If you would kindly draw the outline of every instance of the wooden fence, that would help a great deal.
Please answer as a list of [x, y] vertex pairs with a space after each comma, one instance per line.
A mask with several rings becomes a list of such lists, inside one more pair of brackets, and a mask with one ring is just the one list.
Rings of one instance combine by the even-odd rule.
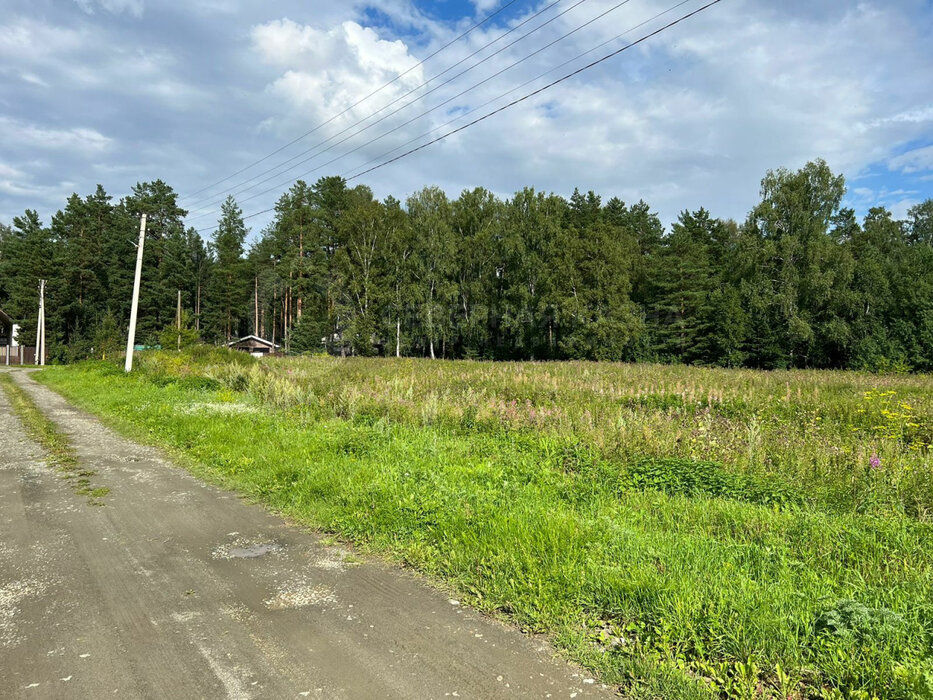
[[25, 346], [0, 346], [0, 366], [23, 365], [30, 365], [35, 364], [36, 356], [36, 348]]

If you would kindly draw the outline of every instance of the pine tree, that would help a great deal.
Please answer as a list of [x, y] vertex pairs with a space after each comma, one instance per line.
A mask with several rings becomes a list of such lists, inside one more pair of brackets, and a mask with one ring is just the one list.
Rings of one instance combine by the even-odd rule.
[[[33, 345], [37, 329], [38, 303], [38, 287], [40, 279], [50, 280], [55, 288], [58, 275], [54, 259], [55, 243], [48, 228], [44, 228], [35, 210], [28, 210], [21, 216], [13, 219], [11, 232], [4, 239], [4, 254], [1, 259], [0, 275], [5, 281], [7, 296], [3, 309], [20, 324], [20, 337], [29, 345]], [[58, 335], [60, 320], [52, 298], [47, 319], [47, 337], [48, 357], [53, 360], [65, 354]]]
[[242, 329], [241, 322], [247, 318], [246, 309], [248, 294], [244, 273], [247, 268], [243, 261], [244, 243], [247, 232], [242, 216], [242, 211], [230, 195], [222, 205], [220, 218], [212, 238], [212, 250], [215, 260], [212, 270], [208, 295], [207, 316], [210, 320], [209, 330], [229, 343], [238, 337]]
[[653, 318], [656, 325], [655, 339], [657, 351], [660, 357], [667, 360], [692, 363], [703, 360], [707, 355], [706, 339], [708, 334], [707, 324], [711, 315], [711, 297], [715, 280], [710, 255], [710, 249], [714, 239], [714, 230], [722, 224], [711, 217], [703, 208], [693, 213], [682, 212], [670, 235], [663, 240], [656, 269], [655, 300], [651, 305]]
[[155, 343], [162, 328], [171, 323], [175, 316], [178, 272], [174, 268], [185, 263], [176, 253], [176, 244], [184, 235], [183, 217], [188, 213], [177, 204], [177, 195], [172, 188], [161, 180], [137, 184], [133, 189], [133, 193], [125, 199], [124, 206], [137, 222], [142, 212], [147, 214], [146, 242], [144, 248], [143, 268], [139, 304], [137, 336], [147, 343]]

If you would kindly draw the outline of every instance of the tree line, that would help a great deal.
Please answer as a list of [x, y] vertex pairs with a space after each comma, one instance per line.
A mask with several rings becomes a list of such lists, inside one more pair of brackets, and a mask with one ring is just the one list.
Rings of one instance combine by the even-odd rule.
[[817, 160], [797, 171], [771, 170], [762, 181], [760, 201], [742, 223], [714, 217], [708, 210], [684, 211], [668, 232], [646, 202], [631, 204], [576, 190], [569, 199], [527, 188], [504, 200], [479, 187], [452, 199], [437, 187], [426, 187], [401, 202], [391, 197], [380, 202], [366, 185], [351, 187], [340, 177], [325, 177], [310, 185], [300, 180], [278, 200], [273, 221], [250, 242], [240, 207], [229, 197], [207, 243], [185, 223], [176, 192], [161, 180], [139, 184], [117, 203], [100, 187], [85, 199], [74, 194], [46, 227], [31, 209], [0, 229], [0, 307], [22, 322], [24, 338], [34, 337], [38, 279], [47, 279], [47, 335], [50, 358], [65, 361], [120, 352], [128, 322], [139, 215], [148, 217], [137, 337], [149, 345], [173, 343], [177, 293], [182, 294], [184, 339], [220, 343], [254, 333], [295, 352], [325, 351], [340, 355], [402, 355], [439, 358], [628, 360], [774, 368], [933, 369], [933, 199], [913, 207], [904, 221], [879, 206], [858, 221], [853, 210], [842, 207], [846, 181]]

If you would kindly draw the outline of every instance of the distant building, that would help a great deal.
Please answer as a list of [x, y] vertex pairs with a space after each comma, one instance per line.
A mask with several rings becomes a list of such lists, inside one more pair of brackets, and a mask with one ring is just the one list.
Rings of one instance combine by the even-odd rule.
[[271, 342], [253, 335], [249, 335], [227, 344], [229, 348], [249, 353], [255, 357], [262, 357], [276, 352], [280, 346]]
[[0, 347], [16, 346], [16, 332], [19, 328], [13, 323], [13, 319], [0, 308]]
[[32, 364], [35, 360], [35, 348], [21, 346], [18, 341], [18, 335], [20, 328], [7, 313], [0, 309], [0, 365]]

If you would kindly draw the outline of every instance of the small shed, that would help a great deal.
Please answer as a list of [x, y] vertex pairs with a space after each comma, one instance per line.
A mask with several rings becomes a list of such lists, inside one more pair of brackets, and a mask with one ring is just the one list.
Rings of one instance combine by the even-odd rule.
[[254, 335], [249, 335], [227, 344], [231, 349], [247, 352], [256, 357], [262, 357], [276, 352], [280, 346], [269, 341]]

